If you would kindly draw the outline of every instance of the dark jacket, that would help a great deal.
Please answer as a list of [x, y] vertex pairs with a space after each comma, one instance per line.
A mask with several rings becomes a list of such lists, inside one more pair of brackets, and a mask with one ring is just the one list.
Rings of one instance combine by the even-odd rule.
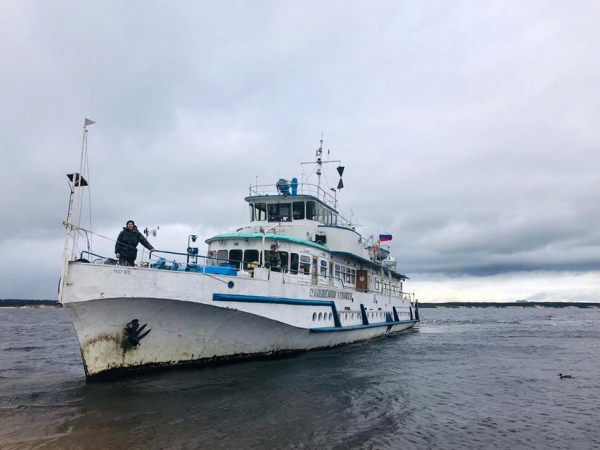
[[137, 246], [139, 242], [150, 251], [154, 248], [138, 230], [135, 225], [131, 231], [126, 227], [123, 228], [118, 237], [115, 247], [115, 252], [120, 254], [121, 258], [130, 259], [135, 259], [137, 255]]
[[266, 252], [265, 265], [268, 268], [281, 268], [281, 258], [279, 252], [270, 250]]

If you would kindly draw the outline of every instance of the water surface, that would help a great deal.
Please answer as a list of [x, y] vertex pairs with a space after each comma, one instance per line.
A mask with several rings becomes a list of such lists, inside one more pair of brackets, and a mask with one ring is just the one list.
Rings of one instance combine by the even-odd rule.
[[[422, 309], [422, 327], [406, 333], [330, 350], [305, 353], [292, 358], [159, 373], [123, 380], [86, 384], [74, 329], [63, 309], [0, 309], [0, 448], [5, 449], [232, 449], [600, 449], [600, 309]], [[570, 380], [559, 380], [558, 372], [574, 375]]]

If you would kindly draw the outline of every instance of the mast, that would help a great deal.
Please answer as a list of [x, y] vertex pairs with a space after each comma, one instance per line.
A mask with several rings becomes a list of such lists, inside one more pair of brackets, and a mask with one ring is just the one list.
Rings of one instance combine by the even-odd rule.
[[[70, 260], [74, 260], [76, 255], [79, 229], [81, 221], [81, 212], [83, 196], [81, 190], [81, 184], [80, 180], [74, 180], [73, 185], [80, 188], [75, 190], [75, 210], [72, 219], [72, 223], [77, 227], [71, 227], [73, 234], [73, 243]], [[88, 119], [86, 119], [83, 129], [82, 145], [81, 152], [79, 173], [79, 178], [83, 177], [83, 173], [85, 153], [87, 146], [87, 125]]]
[[[316, 151], [315, 155], [316, 157], [316, 161], [308, 162], [302, 162], [301, 165], [317, 165], [315, 172], [318, 178], [316, 198], [326, 203], [327, 203], [327, 195], [331, 196], [334, 200], [334, 207], [337, 207], [337, 191], [335, 197], [330, 195], [326, 191], [321, 189], [321, 179], [323, 164], [332, 163], [336, 163], [341, 164], [341, 160], [329, 160], [329, 150], [328, 153], [328, 161], [322, 161], [323, 153], [323, 132], [320, 141], [320, 147]], [[337, 170], [340, 176], [340, 179], [336, 189], [338, 190], [344, 188], [341, 178], [344, 170], [344, 166], [338, 166]], [[302, 187], [307, 182], [310, 175], [305, 178], [305, 174], [303, 174]], [[323, 196], [319, 195], [322, 190]]]
[[[68, 268], [68, 262], [75, 260], [77, 249], [77, 242], [80, 228], [82, 203], [83, 197], [82, 192], [82, 188], [88, 186], [88, 184], [82, 173], [84, 169], [84, 161], [87, 150], [87, 126], [96, 123], [86, 118], [84, 123], [80, 161], [79, 172], [68, 174], [70, 191], [69, 203], [67, 217], [63, 223], [65, 226], [65, 239], [63, 253], [63, 264], [59, 289], [59, 302], [62, 302], [64, 287], [66, 283]], [[73, 245], [69, 250], [69, 244]]]

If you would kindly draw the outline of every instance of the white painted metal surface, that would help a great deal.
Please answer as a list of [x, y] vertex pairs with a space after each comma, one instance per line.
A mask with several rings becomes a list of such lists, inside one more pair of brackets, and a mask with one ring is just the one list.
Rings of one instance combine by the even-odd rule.
[[[400, 331], [413, 326], [410, 316], [408, 300], [381, 299], [376, 305], [373, 294], [352, 292], [349, 299], [325, 298], [318, 294], [332, 295], [343, 290], [318, 289], [312, 286], [285, 283], [283, 273], [270, 273], [270, 280], [208, 275], [193, 273], [70, 262], [63, 302], [70, 314], [76, 329], [87, 374], [89, 378], [109, 371], [206, 361], [213, 359], [245, 358], [259, 355], [299, 351], [334, 346]], [[213, 301], [214, 293], [247, 297], [261, 297], [267, 300], [294, 299], [312, 301], [333, 301], [344, 326], [350, 327], [362, 324], [360, 303], [365, 304], [371, 323], [385, 322], [385, 312], [392, 314], [395, 305], [403, 323], [357, 328], [346, 331], [314, 332], [314, 329], [335, 327], [333, 308], [327, 304], [317, 305]], [[128, 345], [123, 331], [126, 324], [135, 318], [152, 330], [136, 347]], [[234, 287], [227, 286], [231, 280]]]

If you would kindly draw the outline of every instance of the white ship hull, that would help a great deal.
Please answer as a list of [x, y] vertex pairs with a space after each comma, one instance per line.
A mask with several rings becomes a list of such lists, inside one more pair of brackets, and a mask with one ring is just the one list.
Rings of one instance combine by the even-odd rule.
[[[180, 365], [199, 364], [305, 351], [336, 346], [398, 332], [413, 327], [416, 322], [409, 300], [317, 286], [286, 282], [286, 276], [258, 268], [254, 278], [234, 277], [77, 263], [69, 263], [68, 277], [63, 298], [64, 307], [69, 311], [77, 333], [87, 377], [91, 378], [121, 374], [125, 372]], [[136, 346], [129, 343], [125, 326], [135, 318], [150, 331]]]

